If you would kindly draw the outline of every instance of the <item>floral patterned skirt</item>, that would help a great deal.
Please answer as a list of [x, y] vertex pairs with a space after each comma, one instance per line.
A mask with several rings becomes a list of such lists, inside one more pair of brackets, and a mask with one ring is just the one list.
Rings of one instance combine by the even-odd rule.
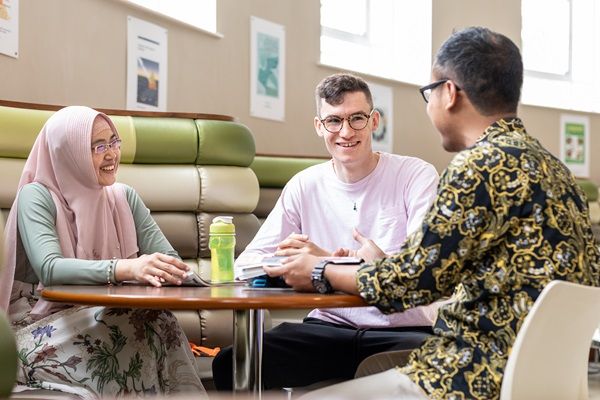
[[99, 397], [121, 397], [184, 393], [192, 393], [199, 398], [206, 394], [199, 377], [195, 362], [186, 338], [173, 314], [162, 310], [128, 309], [97, 307], [72, 307], [25, 326], [15, 325], [19, 359], [18, 384], [33, 388], [53, 389], [78, 395], [85, 399], [95, 399]]

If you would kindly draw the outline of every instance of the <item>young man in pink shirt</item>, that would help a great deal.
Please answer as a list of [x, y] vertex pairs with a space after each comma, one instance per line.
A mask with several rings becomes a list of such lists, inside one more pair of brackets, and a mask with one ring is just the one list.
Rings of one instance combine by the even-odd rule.
[[[348, 74], [336, 74], [323, 79], [316, 88], [317, 116], [314, 121], [315, 129], [332, 157], [330, 161], [308, 168], [294, 176], [285, 187], [276, 205], [253, 240], [236, 261], [240, 264], [261, 254], [293, 255], [307, 253], [319, 256], [343, 255], [356, 252], [369, 237], [377, 246], [363, 246], [378, 255], [358, 254], [366, 259], [387, 254], [397, 253], [408, 234], [419, 229], [436, 191], [438, 176], [433, 166], [417, 158], [372, 151], [372, 132], [378, 128], [380, 115], [374, 108], [369, 86], [361, 78]], [[283, 323], [265, 334], [263, 353], [263, 381], [265, 389], [303, 386], [326, 379], [352, 379], [359, 363], [368, 356], [386, 350], [415, 348], [430, 334], [437, 307], [433, 305], [385, 315], [374, 307], [313, 310], [302, 323]], [[232, 384], [231, 351], [228, 347], [213, 361], [213, 374], [216, 387], [221, 390], [230, 389]]]

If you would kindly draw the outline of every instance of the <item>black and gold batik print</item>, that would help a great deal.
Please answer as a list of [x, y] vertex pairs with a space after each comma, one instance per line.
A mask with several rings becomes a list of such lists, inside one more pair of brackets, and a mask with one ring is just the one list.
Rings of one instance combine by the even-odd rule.
[[515, 118], [499, 120], [488, 128], [474, 146], [457, 154], [441, 178], [436, 199], [424, 220], [421, 230], [411, 235], [399, 253], [361, 268], [357, 277], [360, 293], [368, 302], [386, 312], [401, 311], [415, 306], [428, 304], [441, 297], [454, 295], [457, 301], [442, 307], [434, 329], [435, 335], [411, 355], [409, 363], [401, 369], [433, 399], [498, 399], [505, 365], [517, 332], [529, 310], [544, 286], [555, 279], [597, 286], [600, 258], [591, 229], [587, 205], [584, 195], [565, 166], [541, 146], [539, 142], [527, 134], [521, 121]]

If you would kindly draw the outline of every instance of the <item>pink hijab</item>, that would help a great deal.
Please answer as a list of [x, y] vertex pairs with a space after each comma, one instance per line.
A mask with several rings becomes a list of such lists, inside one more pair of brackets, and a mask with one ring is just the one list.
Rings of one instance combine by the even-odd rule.
[[[136, 232], [132, 214], [122, 185], [100, 186], [93, 165], [91, 149], [93, 130], [102, 131], [108, 126], [118, 136], [116, 128], [107, 116], [90, 108], [81, 106], [71, 106], [59, 110], [49, 118], [37, 138], [26, 162], [18, 187], [17, 195], [11, 209], [5, 228], [5, 267], [1, 274], [0, 289], [0, 309], [8, 310], [16, 272], [20, 276], [27, 275], [23, 269], [31, 269], [17, 233], [17, 207], [19, 191], [23, 186], [32, 182], [38, 182], [49, 190], [56, 207], [56, 229], [64, 258], [94, 259], [129, 258], [136, 255], [138, 250]], [[36, 314], [45, 314], [48, 305], [40, 299], [32, 312]], [[99, 123], [93, 125], [96, 118], [104, 119]]]

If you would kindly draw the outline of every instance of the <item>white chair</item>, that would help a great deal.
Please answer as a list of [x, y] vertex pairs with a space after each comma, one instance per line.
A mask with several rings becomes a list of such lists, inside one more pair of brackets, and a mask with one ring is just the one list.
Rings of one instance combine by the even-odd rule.
[[539, 399], [550, 400], [554, 399], [563, 400], [588, 399], [588, 382], [587, 378], [589, 350], [593, 334], [600, 320], [600, 288], [591, 287], [562, 281], [553, 281], [545, 287], [526, 318], [513, 345], [506, 367], [501, 389], [500, 400], [532, 400]]

